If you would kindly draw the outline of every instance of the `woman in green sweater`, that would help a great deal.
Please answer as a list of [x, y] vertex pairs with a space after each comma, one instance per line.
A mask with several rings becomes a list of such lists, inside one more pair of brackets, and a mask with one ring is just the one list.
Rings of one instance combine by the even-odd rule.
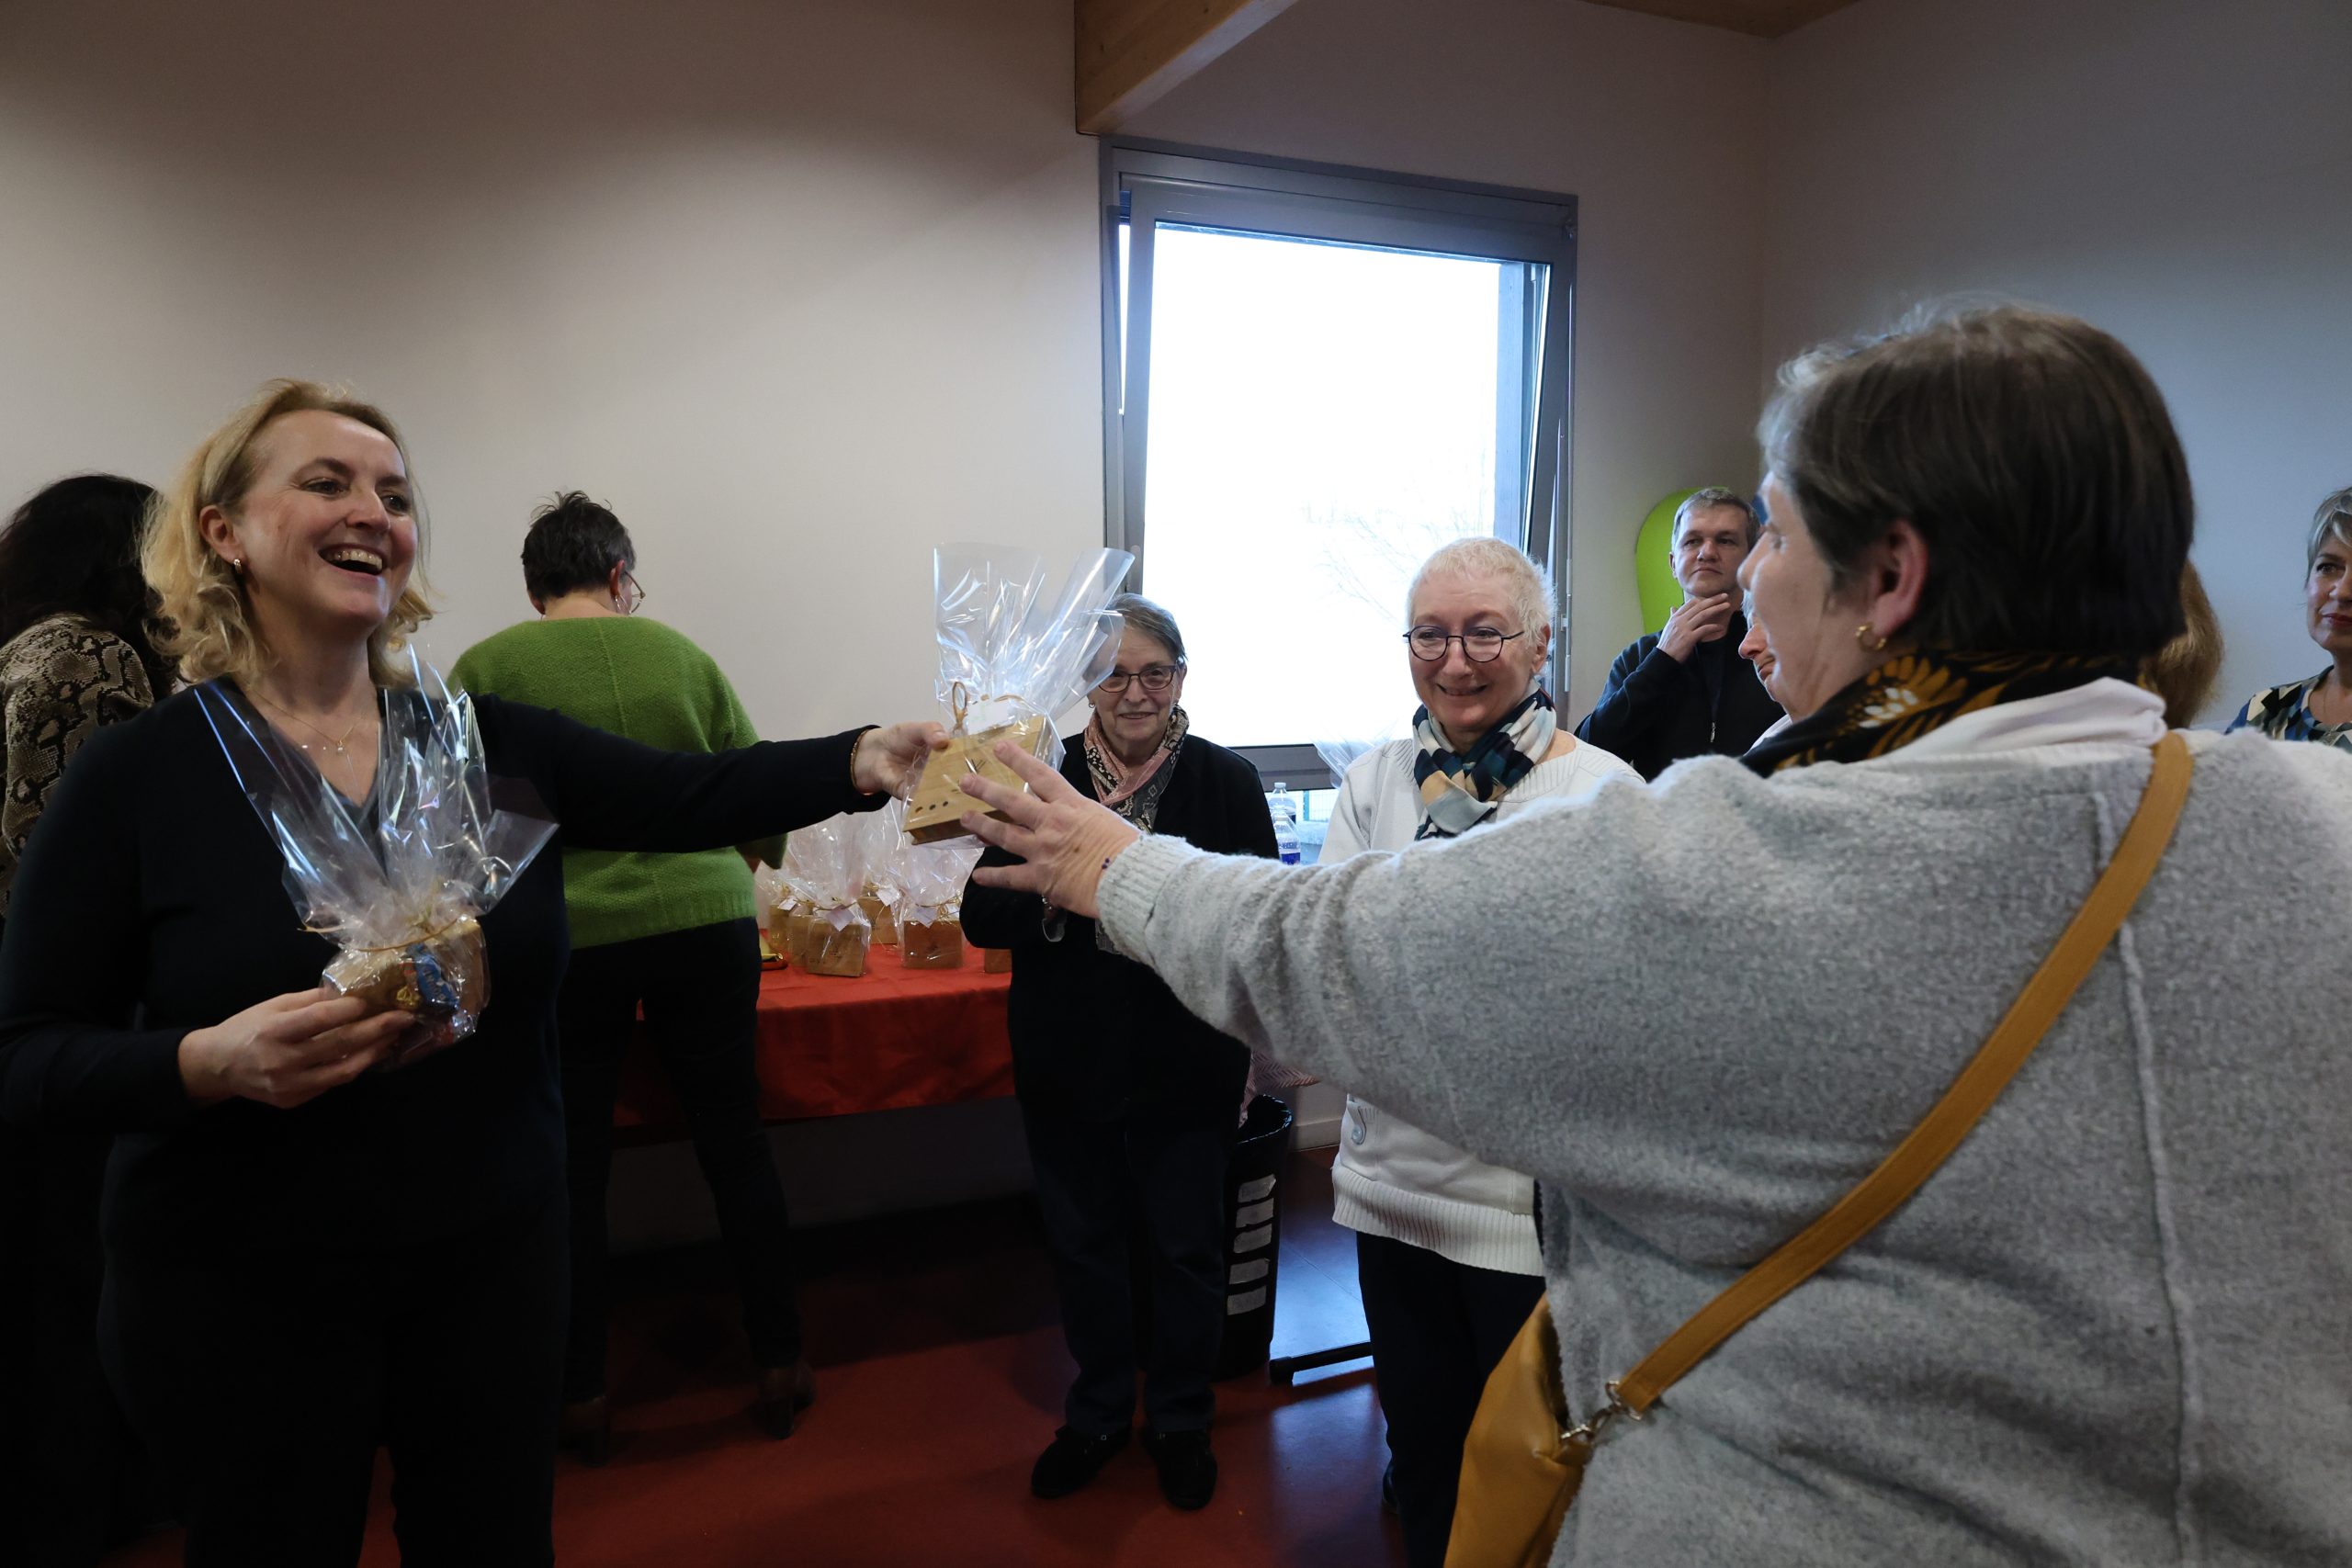
[[[571, 1295], [561, 1436], [592, 1466], [609, 1456], [610, 1416], [605, 1388], [607, 1284], [606, 1200], [611, 1129], [620, 1062], [640, 1010], [684, 1114], [741, 1294], [747, 1333], [757, 1366], [756, 1417], [774, 1437], [787, 1437], [814, 1393], [790, 1269], [786, 1199], [760, 1122], [753, 1039], [760, 965], [750, 861], [780, 859], [781, 842], [682, 855], [567, 850], [562, 866], [572, 944], [576, 951], [560, 990], [558, 1021], [568, 1143]], [[506, 628], [466, 651], [453, 671], [458, 686], [533, 704], [652, 747], [710, 753], [752, 743], [757, 735], [724, 674], [689, 638], [660, 623], [633, 616], [643, 602], [630, 536], [612, 511], [575, 491], [560, 495], [533, 518], [522, 552], [526, 591], [542, 618]]]

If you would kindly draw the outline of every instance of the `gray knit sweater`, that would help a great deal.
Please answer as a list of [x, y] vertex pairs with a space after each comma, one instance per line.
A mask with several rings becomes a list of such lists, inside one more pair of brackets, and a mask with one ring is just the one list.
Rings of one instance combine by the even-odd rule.
[[[2197, 736], [2193, 787], [2176, 840], [2132, 917], [2024, 1070], [1954, 1156], [1901, 1212], [1677, 1384], [1645, 1424], [1617, 1427], [1601, 1446], [1554, 1559], [1561, 1566], [2352, 1563], [2352, 1015], [2335, 987], [2352, 944], [2352, 755], [2244, 737]], [[1691, 1312], [1839, 1197], [1911, 1128], [1976, 1048], [2083, 899], [2149, 776], [2144, 749], [2078, 743], [1995, 754], [1818, 766], [1762, 780], [1727, 759], [1685, 762], [1651, 789], [1609, 784], [1587, 805], [1541, 807], [1455, 841], [1301, 870], [1226, 859], [1148, 839], [1119, 856], [1102, 886], [1105, 930], [1219, 1030], [1349, 1086], [1487, 1160], [1536, 1174], [1559, 1193], [1545, 1236], [1568, 1400], [1577, 1414]]]

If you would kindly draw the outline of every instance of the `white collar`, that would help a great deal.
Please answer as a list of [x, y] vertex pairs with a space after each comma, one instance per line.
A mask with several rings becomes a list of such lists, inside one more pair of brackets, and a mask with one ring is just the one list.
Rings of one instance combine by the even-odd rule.
[[1954, 719], [1877, 761], [1905, 761], [1974, 756], [2046, 747], [2100, 744], [2145, 748], [2152, 746], [2167, 732], [2162, 697], [2142, 687], [2112, 678], [2102, 679], [2043, 696], [2000, 704]]

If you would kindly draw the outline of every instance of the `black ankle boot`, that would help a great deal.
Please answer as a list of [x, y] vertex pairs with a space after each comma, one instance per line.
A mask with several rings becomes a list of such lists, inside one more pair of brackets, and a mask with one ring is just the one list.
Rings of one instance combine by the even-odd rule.
[[1064, 1426], [1035, 1462], [1031, 1478], [1032, 1494], [1045, 1500], [1069, 1495], [1090, 1483], [1111, 1458], [1126, 1446], [1131, 1434], [1125, 1427], [1110, 1434], [1084, 1435]]
[[1162, 1495], [1173, 1506], [1189, 1511], [1204, 1507], [1213, 1497], [1218, 1473], [1206, 1429], [1197, 1429], [1163, 1433], [1146, 1431], [1142, 1443], [1155, 1462]]

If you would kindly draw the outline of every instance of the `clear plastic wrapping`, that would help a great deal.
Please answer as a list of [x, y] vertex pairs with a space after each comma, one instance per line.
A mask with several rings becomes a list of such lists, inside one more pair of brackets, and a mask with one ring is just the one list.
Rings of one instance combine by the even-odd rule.
[[786, 931], [797, 944], [788, 958], [814, 976], [856, 976], [864, 973], [872, 936], [872, 924], [861, 905], [864, 885], [864, 863], [859, 852], [859, 820], [846, 814], [792, 832], [787, 841], [786, 877], [807, 899], [798, 920], [787, 920]]
[[932, 844], [910, 844], [899, 855], [897, 875], [902, 893], [899, 927], [903, 966], [910, 968], [957, 968], [963, 964], [963, 942], [960, 925], [960, 897], [982, 850], [977, 840], [967, 838]]
[[388, 690], [379, 696], [381, 731], [374, 788], [368, 803], [355, 805], [331, 785], [297, 744], [282, 737], [220, 680], [202, 684], [196, 694], [242, 787], [282, 852], [286, 889], [305, 927], [335, 941], [342, 949], [322, 973], [324, 984], [415, 1017], [386, 1058], [386, 1065], [405, 1065], [472, 1034], [491, 997], [491, 972], [480, 923], [554, 834], [555, 823], [492, 807], [482, 744], [472, 703], [412, 654], [415, 688]]
[[873, 945], [894, 946], [898, 941], [898, 916], [902, 898], [897, 871], [902, 850], [906, 802], [893, 797], [878, 810], [855, 818], [855, 849], [862, 873], [862, 905], [873, 928]]
[[952, 544], [934, 550], [935, 630], [940, 654], [937, 696], [953, 728], [950, 747], [929, 757], [912, 792], [905, 827], [910, 839], [921, 844], [966, 835], [960, 818], [977, 804], [958, 787], [964, 775], [978, 772], [1018, 788], [1023, 783], [994, 758], [993, 746], [1009, 739], [1052, 764], [1060, 760], [1052, 721], [1101, 682], [1116, 662], [1124, 619], [1109, 607], [1134, 560], [1127, 552], [1105, 549], [1084, 552], [1072, 565], [1057, 597], [1046, 600], [1045, 562], [1035, 552], [992, 545]]

